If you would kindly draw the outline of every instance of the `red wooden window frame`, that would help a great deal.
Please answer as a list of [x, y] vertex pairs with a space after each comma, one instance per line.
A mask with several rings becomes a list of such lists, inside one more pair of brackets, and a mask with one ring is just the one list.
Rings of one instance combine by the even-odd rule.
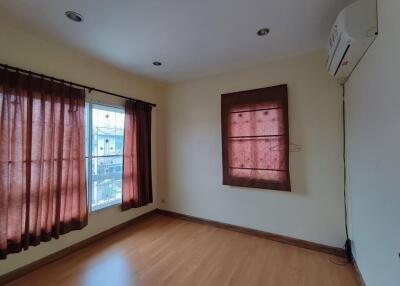
[[288, 114], [288, 97], [287, 84], [265, 88], [222, 94], [221, 99], [223, 167], [223, 184], [227, 185], [287, 191], [291, 191], [289, 171], [289, 137]]

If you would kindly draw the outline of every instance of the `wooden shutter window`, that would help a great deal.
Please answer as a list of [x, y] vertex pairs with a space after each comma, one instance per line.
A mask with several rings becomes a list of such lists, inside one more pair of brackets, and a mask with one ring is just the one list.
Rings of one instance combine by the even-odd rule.
[[221, 99], [222, 131], [223, 165], [223, 184], [226, 185], [290, 191], [289, 162], [289, 141], [287, 85], [276, 86], [246, 91], [222, 94]]

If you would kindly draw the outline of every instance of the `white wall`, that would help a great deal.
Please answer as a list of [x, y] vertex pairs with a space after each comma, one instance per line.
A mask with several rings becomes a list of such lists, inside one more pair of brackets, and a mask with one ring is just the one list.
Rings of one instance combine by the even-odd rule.
[[378, 0], [379, 36], [364, 57], [346, 85], [346, 105], [347, 165], [348, 196], [350, 231], [355, 257], [361, 272], [368, 286], [391, 286], [400, 285], [400, 259], [398, 255], [400, 251], [400, 189], [399, 185], [400, 167], [400, 21], [400, 0]]
[[[152, 146], [153, 156], [153, 181], [155, 200], [157, 200], [157, 172], [158, 168], [157, 151], [158, 110], [163, 108], [160, 95], [165, 87], [160, 83], [127, 73], [100, 62], [84, 54], [60, 45], [48, 42], [37, 37], [0, 23], [0, 62], [24, 68], [76, 82], [153, 102], [158, 104], [153, 113], [153, 142]], [[75, 231], [60, 237], [60, 239], [49, 242], [43, 243], [36, 247], [30, 247], [28, 251], [9, 255], [6, 260], [0, 260], [0, 275], [6, 273], [64, 248], [133, 218], [141, 214], [156, 208], [156, 202], [142, 208], [122, 212], [118, 206], [89, 215], [89, 225], [81, 231]], [[97, 101], [102, 101], [114, 104], [120, 104], [121, 102], [112, 97], [92, 93], [90, 97]]]
[[[159, 158], [163, 163], [160, 181], [159, 207], [168, 210], [307, 240], [342, 248], [345, 240], [343, 187], [342, 134], [342, 96], [341, 87], [326, 73], [324, 53], [319, 52], [274, 62], [255, 68], [172, 85], [167, 93], [165, 112], [160, 130], [162, 134], [163, 148]], [[267, 190], [222, 186], [222, 179], [220, 94], [230, 92], [264, 87], [288, 83], [289, 93], [289, 108], [290, 142], [302, 145], [303, 151], [290, 154], [290, 167], [292, 186], [292, 193]]]

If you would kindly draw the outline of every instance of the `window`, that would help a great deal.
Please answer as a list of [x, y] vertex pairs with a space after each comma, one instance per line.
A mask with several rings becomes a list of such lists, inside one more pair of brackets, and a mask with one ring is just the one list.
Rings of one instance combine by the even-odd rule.
[[259, 188], [290, 191], [289, 164], [288, 106], [287, 91], [286, 85], [225, 94], [221, 96], [222, 130], [223, 165], [223, 184], [228, 185]]
[[121, 203], [122, 197], [122, 174], [123, 152], [124, 126], [124, 110], [119, 108], [87, 103], [85, 111], [86, 132], [85, 133], [87, 183], [89, 207], [92, 212], [109, 206]]

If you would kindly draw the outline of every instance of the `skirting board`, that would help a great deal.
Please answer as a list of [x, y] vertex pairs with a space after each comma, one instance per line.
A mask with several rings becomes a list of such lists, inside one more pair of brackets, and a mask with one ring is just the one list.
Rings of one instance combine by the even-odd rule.
[[0, 276], [0, 285], [3, 285], [9, 282], [17, 279], [43, 266], [70, 254], [89, 245], [110, 235], [134, 224], [146, 218], [155, 214], [156, 210], [151, 211], [146, 213], [111, 228], [107, 230], [97, 234], [89, 238], [72, 245], [54, 253], [21, 267], [17, 269]]
[[321, 252], [341, 257], [346, 257], [344, 249], [328, 246], [320, 244], [299, 239], [293, 238], [271, 233], [253, 229], [220, 222], [201, 218], [191, 216], [170, 211], [158, 209], [155, 211], [160, 214], [183, 219], [190, 221], [209, 225], [230, 230], [247, 234], [260, 237], [279, 242], [299, 247]]

